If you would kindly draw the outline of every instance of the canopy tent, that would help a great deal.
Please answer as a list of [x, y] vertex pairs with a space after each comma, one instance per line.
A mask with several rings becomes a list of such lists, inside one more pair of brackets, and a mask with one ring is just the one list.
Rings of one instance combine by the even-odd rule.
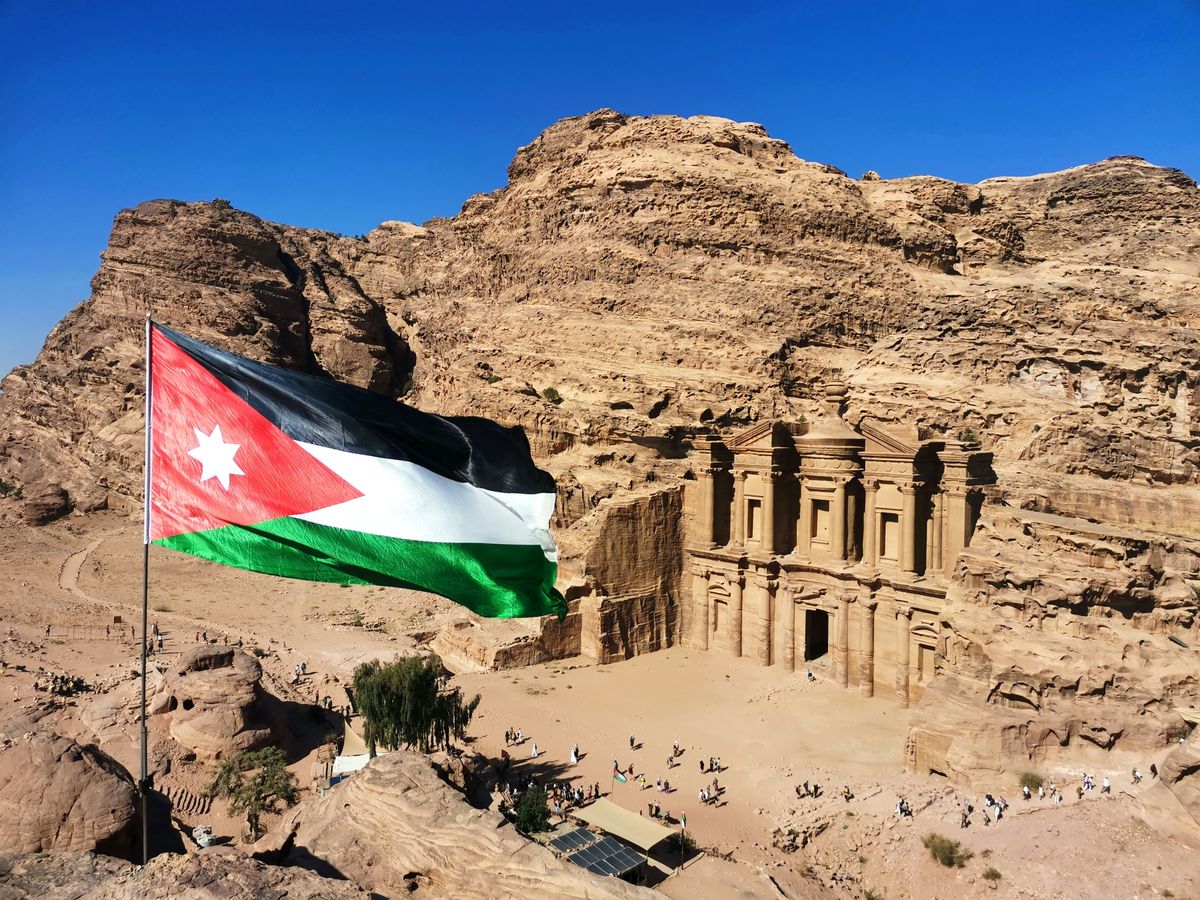
[[673, 831], [655, 822], [619, 806], [602, 797], [587, 806], [571, 811], [570, 816], [618, 837], [646, 851], [673, 835]]
[[351, 726], [349, 720], [345, 720], [344, 729], [343, 742], [340, 756], [357, 756], [369, 753], [368, 748], [364, 740]]

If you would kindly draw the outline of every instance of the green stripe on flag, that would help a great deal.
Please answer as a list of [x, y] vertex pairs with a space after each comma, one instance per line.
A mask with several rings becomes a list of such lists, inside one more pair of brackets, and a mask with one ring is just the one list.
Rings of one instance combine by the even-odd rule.
[[429, 542], [392, 538], [323, 525], [286, 516], [249, 526], [232, 525], [160, 539], [155, 544], [219, 563], [256, 572], [304, 580], [344, 584], [369, 584], [411, 588], [433, 592], [463, 605], [482, 616], [500, 618], [565, 615], [566, 602], [554, 588], [558, 567], [546, 558], [541, 546]]
[[622, 783], [628, 783], [628, 779], [625, 775], [618, 771], [614, 771], [614, 779]]

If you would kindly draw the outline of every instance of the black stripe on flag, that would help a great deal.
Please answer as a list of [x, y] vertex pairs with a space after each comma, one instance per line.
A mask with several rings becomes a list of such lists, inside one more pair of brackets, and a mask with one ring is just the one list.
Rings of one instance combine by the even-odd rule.
[[535, 466], [525, 433], [519, 427], [507, 427], [480, 417], [444, 417], [425, 412], [361, 388], [325, 378], [250, 360], [202, 343], [155, 323], [154, 327], [192, 357], [222, 383], [289, 437], [300, 442], [376, 457], [410, 461], [444, 477], [492, 491], [531, 494], [556, 492], [553, 477]]

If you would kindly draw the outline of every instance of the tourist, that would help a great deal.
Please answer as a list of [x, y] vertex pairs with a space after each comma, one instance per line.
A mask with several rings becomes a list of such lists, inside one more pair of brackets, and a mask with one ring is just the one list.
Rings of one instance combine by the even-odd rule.
[[1084, 788], [1081, 786], [1077, 786], [1076, 789], [1077, 796], [1077, 800], [1082, 801], [1084, 794]]
[[673, 757], [678, 757], [681, 751], [679, 741], [675, 739], [673, 746]]
[[647, 779], [645, 773], [642, 773], [639, 777], [639, 784], [641, 790], [645, 790], [647, 785]]
[[706, 770], [705, 769], [705, 762], [702, 757], [699, 761], [699, 768], [701, 774], [705, 774]]
[[813, 673], [811, 669], [807, 670], [807, 680], [810, 682], [814, 682], [815, 678]]
[[161, 653], [163, 649], [163, 636], [160, 632], [157, 636], [157, 650]]
[[1023, 798], [1027, 801], [1031, 799], [1031, 793], [1030, 789], [1027, 785], [1023, 785], [1022, 788]]
[[516, 734], [516, 742], [518, 745], [524, 742], [523, 730], [520, 728], [518, 728]]
[[666, 767], [669, 769], [675, 765], [674, 756], [669, 756], [666, 762]]
[[631, 733], [629, 737], [629, 745], [631, 750], [636, 749], [635, 735]]
[[848, 785], [844, 785], [842, 794], [844, 799], [847, 803], [851, 801], [854, 796], [850, 790]]
[[594, 783], [593, 798], [598, 799], [601, 795], [599, 783]]
[[1107, 775], [1102, 778], [1101, 793], [1104, 794], [1111, 794], [1111, 784], [1109, 779]]
[[569, 757], [570, 763], [573, 766], [578, 764], [578, 759], [577, 748], [572, 747]]
[[1158, 777], [1158, 772], [1156, 764], [1152, 763], [1149, 768], [1150, 773], [1153, 779]]
[[536, 742], [533, 742], [531, 750], [530, 758], [535, 759], [539, 756]]
[[708, 763], [708, 771], [717, 771], [716, 766], [716, 762], [714, 757], [710, 757]]
[[720, 788], [718, 782], [718, 780], [714, 777], [711, 788], [711, 793], [714, 797], [714, 798], [720, 794]]
[[662, 779], [660, 778], [656, 780], [656, 790], [660, 792], [662, 791]]
[[1038, 791], [1039, 800], [1045, 800], [1045, 790], [1043, 786], [1039, 784]]
[[716, 772], [724, 771], [721, 763], [720, 757], [716, 757]]
[[1139, 769], [1135, 767], [1132, 771], [1132, 779], [1134, 784], [1140, 784], [1143, 777]]
[[969, 818], [969, 814], [966, 808], [961, 811], [960, 820], [960, 828], [964, 829], [968, 828], [970, 823]]
[[707, 802], [706, 795], [706, 791], [703, 787], [698, 790], [698, 797], [699, 801], [703, 804]]
[[1062, 800], [1062, 796], [1061, 792], [1056, 791], [1054, 794], [1054, 801], [1056, 806], [1061, 806]]
[[668, 780], [664, 779], [663, 782], [662, 793], [670, 793], [671, 789]]

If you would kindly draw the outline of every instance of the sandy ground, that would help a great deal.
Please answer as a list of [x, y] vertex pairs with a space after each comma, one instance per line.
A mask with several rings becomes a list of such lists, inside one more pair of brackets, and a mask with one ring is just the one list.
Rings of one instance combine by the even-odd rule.
[[[454, 682], [484, 698], [469, 735], [473, 749], [498, 758], [507, 728], [521, 728], [528, 740], [511, 752], [518, 768], [557, 780], [600, 785], [617, 803], [644, 813], [651, 798], [677, 818], [686, 811], [690, 836], [708, 852], [662, 883], [659, 890], [673, 898], [846, 897], [928, 898], [987, 897], [1200, 897], [1200, 856], [1153, 832], [1134, 817], [1136, 798], [1124, 759], [1108, 768], [1089, 757], [1088, 770], [1113, 779], [1114, 794], [1076, 801], [1070, 765], [1055, 773], [1069, 795], [1064, 805], [1021, 801], [1015, 782], [991, 788], [1011, 801], [1009, 816], [987, 828], [977, 813], [967, 831], [959, 828], [959, 809], [966, 796], [943, 782], [903, 771], [904, 739], [912, 712], [881, 698], [869, 700], [830, 684], [820, 668], [815, 682], [719, 656], [677, 648], [614, 665], [592, 667], [573, 660], [505, 672], [459, 674]], [[126, 519], [105, 514], [37, 529], [0, 529], [0, 719], [7, 728], [47, 727], [100, 745], [136, 772], [136, 643], [114, 635], [114, 616], [135, 622], [140, 602], [140, 534]], [[417, 651], [440, 625], [462, 614], [444, 601], [405, 591], [302, 584], [237, 572], [165, 551], [152, 553], [152, 617], [167, 634], [165, 662], [194, 645], [197, 630], [263, 647], [264, 687], [281, 700], [306, 704], [319, 692], [343, 700], [341, 689], [359, 660]], [[50, 707], [31, 686], [38, 668], [81, 675], [93, 688]], [[920, 839], [932, 831], [959, 841], [974, 855], [960, 868], [946, 869], [931, 860]], [[206, 765], [177, 765], [160, 788], [198, 793], [210, 774]], [[292, 765], [304, 786], [310, 783], [317, 743], [299, 727]], [[721, 757], [720, 800], [703, 806], [696, 793], [714, 777], [699, 768], [710, 757]], [[186, 825], [203, 820], [230, 837], [241, 827], [218, 807], [203, 814], [181, 816]], [[788, 853], [771, 845], [778, 828], [809, 836], [806, 846]], [[648, 777], [648, 788], [611, 781], [613, 760]], [[793, 791], [803, 779], [822, 785], [823, 796], [800, 800]], [[287, 683], [293, 665], [303, 659], [314, 674], [299, 686]], [[915, 817], [898, 821], [892, 812], [898, 795], [910, 801]], [[567, 764], [573, 742], [584, 752], [578, 766]], [[671, 781], [671, 793], [655, 792], [659, 777]], [[674, 740], [684, 751], [668, 769]], [[162, 735], [166, 721], [152, 720], [152, 733]], [[843, 785], [855, 799], [842, 800]], [[535, 741], [541, 754], [528, 758]]]

